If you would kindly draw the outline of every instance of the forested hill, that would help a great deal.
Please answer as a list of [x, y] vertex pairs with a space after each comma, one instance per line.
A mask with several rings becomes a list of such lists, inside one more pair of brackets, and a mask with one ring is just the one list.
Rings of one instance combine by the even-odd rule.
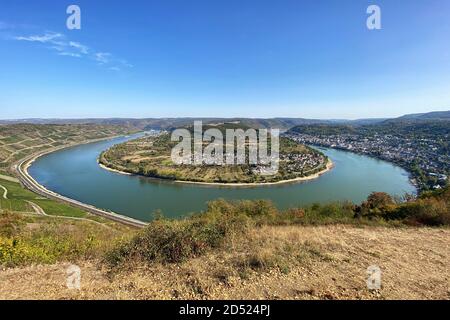
[[32, 119], [0, 120], [0, 125], [17, 124], [31, 123], [34, 124], [89, 124], [112, 125], [118, 125], [134, 129], [144, 130], [155, 129], [160, 129], [164, 130], [172, 128], [177, 128], [192, 125], [195, 120], [200, 120], [205, 124], [230, 123], [239, 123], [242, 125], [254, 128], [276, 128], [284, 131], [300, 125], [346, 125], [357, 126], [383, 124], [389, 122], [410, 122], [434, 120], [450, 120], [450, 111], [438, 111], [428, 113], [404, 115], [398, 118], [387, 119], [385, 118], [375, 118], [350, 120], [342, 119], [319, 119], [297, 118], [280, 117], [270, 118], [244, 118], [240, 117], [226, 118], [215, 118], [211, 117], [197, 118], [190, 117], [168, 118], [123, 118], [59, 119]]
[[397, 118], [397, 120], [450, 120], [450, 111], [439, 111], [435, 112], [423, 113], [405, 115], [401, 117]]
[[350, 134], [371, 135], [375, 134], [384, 135], [389, 135], [406, 136], [419, 135], [422, 137], [434, 137], [439, 138], [450, 134], [450, 120], [423, 120], [405, 121], [397, 119], [399, 120], [388, 120], [378, 123], [369, 125], [337, 124], [302, 125], [291, 128], [287, 133], [299, 133], [315, 135], [316, 134], [330, 135], [335, 134]]

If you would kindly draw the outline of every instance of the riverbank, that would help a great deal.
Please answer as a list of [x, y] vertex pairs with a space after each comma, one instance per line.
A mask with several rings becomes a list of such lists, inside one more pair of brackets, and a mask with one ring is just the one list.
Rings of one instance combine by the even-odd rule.
[[97, 162], [100, 167], [105, 170], [112, 172], [121, 174], [130, 176], [134, 174], [130, 173], [114, 169], [107, 166], [103, 164], [97, 159]]
[[243, 187], [268, 186], [273, 185], [290, 184], [302, 182], [316, 179], [327, 172], [331, 170], [334, 166], [333, 162], [329, 158], [325, 168], [322, 170], [314, 174], [304, 177], [300, 177], [293, 179], [283, 180], [274, 182], [254, 183], [219, 183], [201, 182], [189, 181], [175, 180], [176, 183], [189, 184], [205, 185], [216, 186]]
[[180, 180], [173, 180], [161, 178], [154, 177], [150, 177], [143, 175], [135, 174], [111, 168], [104, 164], [98, 161], [99, 166], [103, 169], [113, 172], [125, 175], [133, 175], [153, 179], [160, 181], [181, 184], [199, 185], [210, 186], [233, 187], [252, 187], [265, 186], [286, 184], [290, 184], [302, 182], [316, 179], [334, 168], [333, 162], [329, 158], [328, 160], [325, 169], [322, 170], [314, 174], [304, 177], [300, 177], [292, 179], [278, 181], [274, 182], [252, 183], [231, 183], [209, 182], [203, 182]]

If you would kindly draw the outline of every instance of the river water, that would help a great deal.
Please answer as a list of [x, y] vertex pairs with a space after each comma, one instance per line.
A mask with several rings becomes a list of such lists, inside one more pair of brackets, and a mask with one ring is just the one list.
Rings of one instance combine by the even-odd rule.
[[29, 169], [29, 173], [35, 180], [48, 189], [67, 197], [108, 210], [145, 221], [151, 220], [153, 212], [159, 209], [168, 217], [177, 217], [205, 209], [208, 201], [219, 198], [232, 199], [270, 199], [281, 209], [318, 202], [322, 203], [347, 200], [359, 203], [374, 191], [383, 191], [395, 196], [401, 196], [407, 193], [415, 193], [415, 188], [409, 181], [407, 171], [390, 163], [344, 151], [325, 148], [318, 148], [332, 160], [335, 167], [317, 179], [299, 183], [251, 187], [204, 186], [163, 181], [143, 177], [124, 175], [102, 169], [96, 162], [100, 153], [115, 144], [126, 141], [132, 137], [122, 137], [109, 140], [82, 145], [58, 151], [38, 158]]

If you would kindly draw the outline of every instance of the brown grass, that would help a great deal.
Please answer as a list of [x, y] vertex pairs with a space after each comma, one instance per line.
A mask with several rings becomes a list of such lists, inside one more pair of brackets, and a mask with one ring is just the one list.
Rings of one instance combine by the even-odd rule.
[[[268, 226], [252, 229], [244, 240], [230, 242], [227, 247], [181, 263], [164, 264], [158, 263], [149, 264], [131, 263], [120, 269], [110, 269], [97, 259], [78, 261], [82, 271], [81, 290], [67, 290], [65, 271], [69, 262], [43, 266], [33, 266], [0, 271], [0, 299], [234, 299], [450, 299], [450, 289], [448, 272], [450, 265], [450, 229], [363, 227], [337, 225], [326, 226]], [[382, 290], [370, 292], [366, 286], [366, 269], [371, 265], [378, 265], [382, 271]]]

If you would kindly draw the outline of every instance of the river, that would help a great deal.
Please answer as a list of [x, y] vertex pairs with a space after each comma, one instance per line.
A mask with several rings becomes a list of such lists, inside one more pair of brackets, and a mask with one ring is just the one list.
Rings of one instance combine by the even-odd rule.
[[348, 200], [358, 203], [366, 198], [372, 191], [383, 191], [395, 196], [400, 196], [417, 191], [409, 181], [407, 171], [390, 163], [372, 158], [340, 150], [317, 147], [333, 161], [334, 168], [317, 179], [299, 183], [251, 187], [204, 186], [161, 181], [144, 177], [125, 175], [105, 170], [98, 165], [97, 160], [100, 153], [115, 144], [126, 141], [132, 137], [121, 137], [104, 141], [81, 145], [54, 152], [38, 158], [27, 171], [35, 180], [50, 190], [67, 197], [143, 221], [150, 221], [155, 210], [161, 210], [166, 217], [178, 217], [205, 209], [208, 201], [219, 198], [232, 199], [270, 199], [281, 209], [311, 204], [317, 202], [321, 203]]

